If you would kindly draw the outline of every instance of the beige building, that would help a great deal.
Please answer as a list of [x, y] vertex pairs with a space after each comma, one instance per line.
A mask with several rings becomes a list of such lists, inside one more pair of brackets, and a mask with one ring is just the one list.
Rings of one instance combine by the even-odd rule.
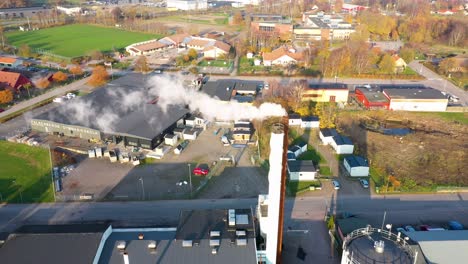
[[318, 102], [335, 102], [346, 103], [348, 100], [349, 90], [345, 84], [337, 83], [333, 84], [327, 83], [322, 83], [318, 84], [309, 84], [307, 89], [304, 91], [302, 100], [304, 101], [308, 100]]

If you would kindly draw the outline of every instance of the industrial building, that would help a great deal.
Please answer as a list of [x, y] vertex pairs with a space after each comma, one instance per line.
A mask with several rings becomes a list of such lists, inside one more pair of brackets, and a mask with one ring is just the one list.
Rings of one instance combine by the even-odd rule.
[[[117, 228], [113, 226], [96, 225], [90, 226], [51, 226], [43, 227], [41, 231], [36, 228], [25, 233], [13, 233], [8, 236], [0, 248], [0, 258], [4, 264], [28, 264], [37, 262], [51, 264], [81, 264], [85, 263], [106, 264], [136, 263], [141, 264], [157, 263], [161, 264], [190, 263], [196, 264], [203, 263], [236, 263], [257, 264], [257, 246], [254, 219], [251, 209], [217, 209], [215, 210], [204, 210], [182, 211], [180, 215], [177, 227], [171, 227]], [[28, 249], [27, 255], [23, 252]]]
[[304, 91], [303, 96], [303, 100], [308, 100], [318, 102], [328, 102], [347, 103], [348, 99], [349, 92], [348, 88], [346, 84], [338, 83], [309, 83]]
[[313, 14], [305, 12], [302, 18], [303, 24], [295, 27], [293, 31], [294, 36], [296, 39], [315, 40], [342, 40], [349, 39], [350, 35], [355, 32], [353, 25], [345, 21], [344, 17], [336, 14], [325, 14], [324, 12], [320, 12]]
[[384, 95], [390, 100], [389, 107], [390, 110], [405, 111], [420, 111], [441, 112], [446, 111], [448, 103], [448, 98], [439, 91], [434, 89], [422, 86], [380, 86]]
[[206, 10], [208, 7], [208, 1], [206, 0], [168, 0], [166, 1], [167, 5], [168, 10]]
[[388, 109], [389, 107], [389, 100], [382, 92], [378, 87], [370, 88], [372, 87], [364, 87], [360, 86], [362, 87], [356, 87], [355, 92], [355, 96], [356, 100], [360, 102], [365, 108], [370, 110], [373, 109]]
[[224, 80], [209, 81], [202, 85], [201, 91], [213, 97], [217, 98], [222, 101], [228, 102], [232, 100], [242, 103], [252, 103], [257, 95], [259, 82], [251, 81], [247, 81], [232, 79], [222, 79]]
[[[171, 133], [178, 124], [183, 125], [184, 119], [189, 112], [185, 107], [178, 105], [169, 105], [166, 110], [157, 104], [157, 98], [149, 93], [146, 80], [149, 76], [133, 73], [120, 78], [87, 95], [73, 100], [50, 111], [37, 116], [31, 120], [31, 129], [37, 131], [92, 140], [111, 140], [115, 143], [123, 142], [124, 146], [133, 146], [152, 149], [162, 142], [166, 133]], [[131, 101], [127, 98], [137, 98]]]

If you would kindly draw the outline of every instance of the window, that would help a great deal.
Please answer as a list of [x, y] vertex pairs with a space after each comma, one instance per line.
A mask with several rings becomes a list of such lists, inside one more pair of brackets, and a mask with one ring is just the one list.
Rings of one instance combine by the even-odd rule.
[[275, 27], [269, 26], [259, 26], [259, 30], [262, 31], [270, 32], [274, 31]]
[[308, 97], [314, 98], [321, 97], [321, 95], [317, 94], [305, 94], [302, 96], [307, 98]]
[[336, 96], [330, 96], [329, 99], [330, 102], [335, 102], [336, 100]]

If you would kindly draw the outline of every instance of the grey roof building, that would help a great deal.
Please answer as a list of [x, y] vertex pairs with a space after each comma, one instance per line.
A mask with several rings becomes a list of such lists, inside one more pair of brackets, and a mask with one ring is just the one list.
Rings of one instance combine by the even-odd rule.
[[446, 96], [444, 95], [438, 90], [430, 88], [422, 87], [414, 86], [416, 87], [382, 87], [383, 93], [392, 99], [438, 99], [447, 100]]
[[262, 82], [252, 81], [248, 81], [233, 79], [225, 79], [221, 80], [212, 81], [208, 82], [203, 85], [201, 90], [212, 97], [215, 97], [222, 101], [229, 101], [233, 100], [237, 101], [241, 103], [250, 103], [254, 100], [258, 90], [258, 86]]
[[289, 161], [288, 162], [288, 168], [289, 172], [315, 172], [317, 171], [313, 163], [313, 161], [309, 160], [291, 160]]
[[347, 156], [344, 158], [351, 168], [354, 167], [368, 167], [369, 165], [368, 163], [363, 157], [354, 155], [349, 155], [351, 156]]
[[50, 111], [33, 118], [31, 124], [32, 129], [44, 132], [61, 134], [89, 139], [100, 139], [109, 136], [118, 142], [123, 141], [126, 145], [137, 146], [151, 149], [161, 142], [164, 134], [172, 131], [178, 121], [184, 118], [189, 111], [181, 105], [170, 105], [164, 110], [157, 102], [157, 96], [151, 94], [146, 80], [148, 77], [136, 73], [132, 73], [118, 79], [88, 95], [74, 99]]

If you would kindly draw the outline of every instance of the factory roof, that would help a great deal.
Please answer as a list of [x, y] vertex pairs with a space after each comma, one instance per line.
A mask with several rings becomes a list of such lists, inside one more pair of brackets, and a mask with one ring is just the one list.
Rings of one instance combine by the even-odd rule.
[[445, 96], [438, 90], [437, 90], [430, 88], [420, 88], [416, 87], [414, 88], [383, 88], [383, 92], [389, 97], [392, 99], [438, 99], [447, 100], [446, 96]]
[[94, 229], [86, 230], [82, 228], [78, 230], [71, 230], [68, 228], [57, 227], [57, 232], [51, 233], [50, 229], [56, 226], [48, 226], [49, 230], [34, 228], [32, 229], [33, 233], [28, 232], [24, 233], [16, 233], [9, 235], [3, 246], [0, 246], [0, 258], [2, 264], [24, 264], [37, 263], [60, 264], [64, 263], [73, 264], [92, 263], [103, 233]]
[[288, 163], [288, 170], [291, 172], [315, 172], [316, 170], [315, 165], [314, 167], [313, 161], [309, 160], [289, 160]]
[[375, 102], [373, 103], [382, 102], [388, 102], [389, 100], [381, 91], [380, 89], [371, 89], [364, 87], [357, 87], [356, 90], [357, 91], [361, 92], [366, 98], [369, 102]]
[[468, 230], [447, 230], [443, 231], [427, 231], [407, 232], [406, 234], [414, 241], [418, 243], [428, 263], [456, 263], [463, 259], [468, 259], [468, 251], [466, 250], [468, 247]]
[[349, 155], [351, 156], [347, 156], [343, 159], [349, 164], [351, 168], [356, 167], [367, 167], [369, 166], [367, 161], [362, 157], [354, 155]]
[[202, 91], [209, 95], [213, 97], [217, 97], [219, 99], [223, 101], [230, 101], [232, 94], [232, 92], [235, 86], [235, 81], [231, 80], [216, 80], [218, 81], [208, 82], [202, 86]]
[[[40, 115], [33, 119], [52, 121], [58, 123], [85, 127], [94, 129], [111, 134], [125, 135], [138, 137], [146, 139], [151, 139], [160, 134], [171, 125], [188, 113], [187, 109], [179, 105], [170, 105], [165, 109], [158, 105], [156, 96], [151, 96], [148, 91], [148, 85], [145, 77], [140, 74], [132, 73], [118, 79], [95, 91], [85, 96], [74, 99], [68, 103], [60, 106], [53, 110]], [[139, 102], [144, 98], [155, 98], [147, 102]]]

